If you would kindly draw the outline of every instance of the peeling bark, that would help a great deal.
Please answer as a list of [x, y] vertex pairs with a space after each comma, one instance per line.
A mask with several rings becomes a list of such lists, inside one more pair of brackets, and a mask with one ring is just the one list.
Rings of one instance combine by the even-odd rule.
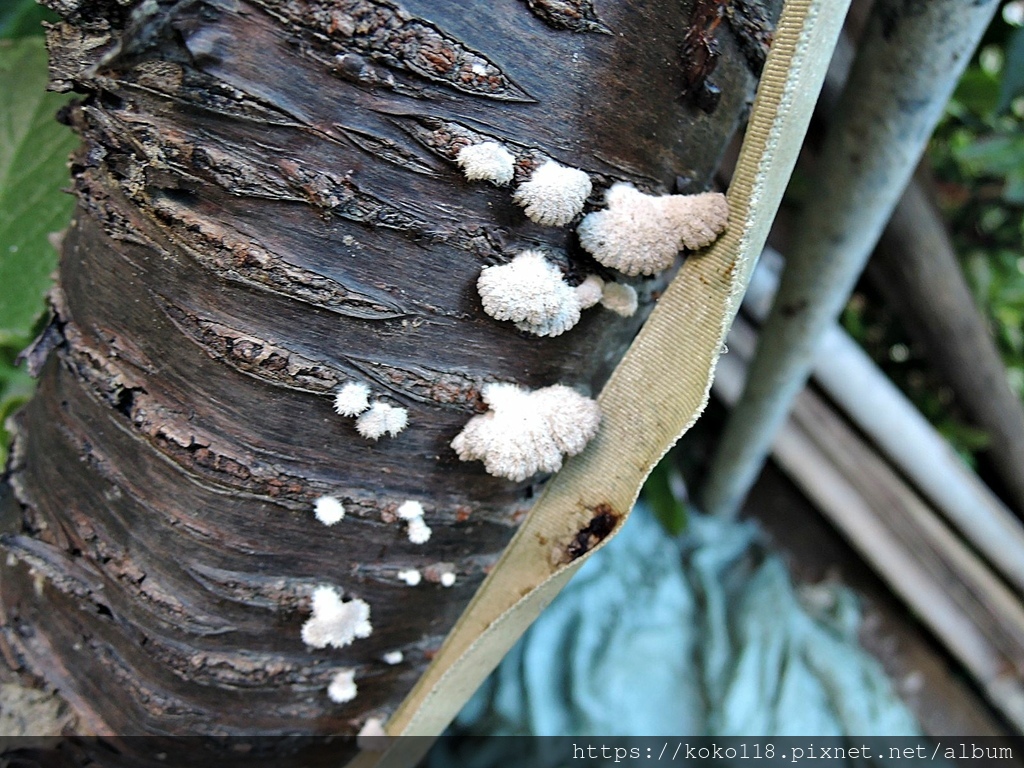
[[[736, 40], [723, 33], [716, 75], [723, 97], [713, 117], [684, 104], [676, 58], [690, 18], [690, 3], [602, 2], [600, 19], [617, 34], [578, 35], [537, 23], [521, 0], [463, 4], [416, 0], [147, 0], [132, 13], [113, 0], [48, 0], [64, 20], [50, 31], [53, 85], [84, 95], [64, 116], [85, 142], [71, 164], [78, 209], [64, 245], [39, 393], [16, 419], [2, 542], [10, 557], [1, 585], [4, 654], [56, 686], [78, 711], [85, 728], [104, 733], [306, 734], [355, 733], [368, 716], [386, 716], [406, 694], [522, 519], [543, 477], [515, 483], [487, 476], [479, 463], [460, 463], [448, 444], [481, 405], [479, 390], [487, 382], [508, 381], [534, 388], [560, 383], [596, 394], [663, 286], [662, 279], [637, 279], [642, 311], [632, 320], [595, 308], [562, 337], [540, 339], [484, 315], [474, 288], [479, 271], [531, 246], [549, 249], [573, 284], [602, 269], [581, 251], [571, 228], [538, 227], [511, 202], [510, 189], [465, 182], [453, 160], [461, 145], [486, 138], [501, 141], [516, 157], [516, 184], [547, 158], [590, 172], [595, 188], [586, 210], [598, 208], [609, 184], [625, 180], [650, 193], [669, 193], [679, 175], [706, 184], [752, 95], [753, 80]], [[343, 649], [311, 650], [299, 639], [314, 588], [325, 584], [370, 604], [373, 633]], [[345, 380], [366, 381], [376, 397], [409, 409], [409, 427], [397, 437], [368, 442], [332, 411], [331, 392]], [[395, 509], [408, 498], [422, 502], [433, 536], [425, 545], [410, 544]], [[332, 704], [324, 690], [339, 667], [355, 668], [359, 695], [346, 705]], [[312, 502], [323, 493], [337, 496], [347, 508], [344, 520], [328, 529], [313, 519]], [[410, 588], [396, 574], [412, 567], [434, 576]], [[531, 2], [528, 7], [581, 11], [590, 4]], [[576, 549], [588, 547], [608, 533], [599, 525]], [[452, 588], [435, 583], [449, 569], [458, 575]], [[399, 649], [405, 661], [390, 666], [381, 657]]]

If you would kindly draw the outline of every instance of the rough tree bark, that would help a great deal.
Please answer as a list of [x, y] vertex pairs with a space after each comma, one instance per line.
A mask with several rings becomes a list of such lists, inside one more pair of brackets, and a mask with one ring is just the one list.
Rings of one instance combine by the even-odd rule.
[[[604, 189], [623, 179], [650, 193], [703, 190], [752, 98], [757, 63], [771, 34], [756, 3], [552, 0], [458, 2], [362, 0], [147, 0], [133, 10], [117, 0], [47, 0], [64, 20], [50, 31], [53, 85], [84, 95], [64, 116], [84, 140], [71, 165], [78, 210], [65, 240], [52, 322], [30, 357], [41, 368], [40, 393], [18, 417], [4, 509], [3, 652], [8, 662], [43, 677], [73, 703], [84, 730], [99, 733], [319, 734], [356, 732], [368, 716], [386, 716], [412, 685], [525, 513], [542, 477], [516, 483], [489, 477], [478, 463], [460, 463], [448, 444], [481, 405], [479, 388], [488, 381], [513, 381], [532, 388], [559, 383], [596, 393], [657, 295], [659, 279], [637, 279], [642, 311], [629, 321], [596, 308], [562, 337], [541, 339], [485, 316], [474, 288], [481, 266], [506, 262], [523, 247], [549, 247], [573, 283], [601, 269], [580, 250], [570, 227], [543, 227], [529, 222], [505, 188], [465, 181], [452, 160], [464, 143], [493, 136], [516, 153], [516, 184], [546, 157], [588, 171], [596, 185], [586, 210], [601, 207]], [[341, 650], [311, 650], [299, 639], [313, 589], [323, 584], [370, 603], [373, 633]], [[409, 427], [397, 437], [368, 442], [332, 411], [331, 392], [349, 378], [368, 382], [378, 396], [409, 409]], [[710, 81], [722, 91], [718, 104], [680, 97], [696, 75], [679, 54], [707, 37], [722, 49]], [[394, 511], [406, 498], [422, 501], [434, 536], [422, 547], [409, 543]], [[405, 585], [396, 572], [448, 563], [458, 575], [454, 587]], [[330, 529], [312, 519], [312, 501], [326, 492], [342, 498], [349, 514]], [[324, 695], [333, 672], [354, 667], [359, 696], [340, 706]], [[390, 666], [381, 657], [399, 649], [405, 660]]]

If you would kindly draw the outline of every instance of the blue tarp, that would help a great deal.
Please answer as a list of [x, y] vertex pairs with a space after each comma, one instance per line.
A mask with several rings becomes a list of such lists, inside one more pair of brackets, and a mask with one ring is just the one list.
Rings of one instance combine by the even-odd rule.
[[860, 647], [856, 636], [861, 616], [855, 595], [840, 584], [822, 584], [795, 589], [780, 557], [769, 550], [756, 524], [691, 515], [687, 532], [680, 540], [669, 538], [641, 504], [618, 537], [594, 555], [519, 642], [460, 715], [456, 726], [477, 734], [514, 735], [896, 736], [920, 734], [917, 722], [895, 693], [879, 662]]

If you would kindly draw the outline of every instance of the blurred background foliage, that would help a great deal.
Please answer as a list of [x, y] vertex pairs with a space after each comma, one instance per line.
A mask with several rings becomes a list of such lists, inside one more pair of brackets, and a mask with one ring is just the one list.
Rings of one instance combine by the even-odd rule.
[[1024, 182], [1024, 1], [1016, 0], [1005, 5], [960, 84], [930, 148], [938, 196], [978, 304], [985, 311], [1007, 365], [1013, 390], [1024, 397]]

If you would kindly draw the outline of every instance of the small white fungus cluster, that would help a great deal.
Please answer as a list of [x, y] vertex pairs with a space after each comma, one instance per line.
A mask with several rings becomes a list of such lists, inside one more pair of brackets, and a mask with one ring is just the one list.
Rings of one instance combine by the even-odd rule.
[[360, 750], [371, 752], [381, 752], [386, 750], [388, 745], [388, 740], [382, 738], [387, 736], [383, 720], [376, 717], [370, 717], [365, 722], [357, 735], [357, 745]]
[[369, 408], [369, 402], [370, 390], [369, 386], [361, 382], [348, 382], [337, 390], [334, 402], [334, 409], [339, 415], [351, 417], [357, 416]]
[[481, 460], [489, 474], [517, 481], [523, 480], [538, 472], [554, 472], [561, 468], [564, 455], [578, 455], [597, 431], [601, 416], [597, 403], [565, 386], [557, 385], [533, 391], [525, 390], [513, 384], [498, 383], [485, 386], [482, 391], [483, 400], [491, 407], [487, 413], [473, 417], [450, 444], [463, 461]]
[[312, 598], [312, 615], [303, 625], [301, 632], [303, 642], [314, 648], [325, 648], [329, 645], [335, 648], [345, 648], [356, 639], [369, 637], [372, 632], [370, 621], [370, 605], [358, 598], [345, 602], [334, 588], [322, 585], [314, 590]]
[[588, 309], [601, 302], [605, 286], [604, 282], [598, 275], [589, 275], [584, 281], [577, 286], [574, 290], [581, 309]]
[[728, 207], [725, 196], [719, 193], [655, 196], [646, 195], [627, 183], [617, 183], [606, 192], [607, 209], [588, 214], [577, 229], [581, 246], [601, 264], [629, 275], [652, 274], [668, 268], [681, 248], [696, 250], [712, 243], [727, 225]]
[[584, 205], [592, 190], [592, 184], [589, 177], [584, 171], [563, 166], [554, 161], [549, 160], [534, 170], [530, 178], [518, 187], [513, 196], [514, 202], [523, 207], [527, 216], [536, 223], [549, 226], [560, 226], [568, 223], [583, 210]]
[[400, 505], [397, 511], [398, 518], [408, 522], [407, 533], [410, 542], [417, 544], [424, 544], [430, 539], [431, 531], [423, 519], [424, 510], [421, 504], [416, 501], [409, 500]]
[[485, 313], [496, 319], [515, 322], [519, 329], [541, 336], [558, 336], [574, 326], [580, 319], [581, 305], [576, 290], [563, 280], [562, 270], [546, 259], [543, 253], [537, 250], [527, 250], [519, 254], [510, 262], [504, 265], [485, 267], [478, 278], [477, 285]]
[[357, 692], [357, 687], [355, 681], [355, 670], [348, 668], [337, 671], [330, 683], [327, 689], [328, 697], [334, 702], [340, 704], [346, 703], [356, 698]]
[[638, 296], [636, 290], [628, 284], [613, 282], [606, 282], [596, 275], [589, 275], [575, 290], [582, 309], [587, 309], [599, 303], [605, 308], [624, 317], [631, 317], [638, 310]]
[[603, 307], [623, 317], [629, 317], [636, 313], [638, 306], [638, 296], [636, 291], [631, 285], [614, 282], [609, 282], [604, 285], [600, 302]]
[[345, 509], [341, 501], [333, 496], [326, 495], [320, 497], [315, 501], [314, 512], [316, 519], [327, 526], [331, 526], [342, 520], [345, 515]]
[[406, 569], [397, 572], [396, 577], [409, 586], [416, 586], [422, 582], [422, 575], [418, 569]]
[[457, 580], [457, 576], [454, 564], [447, 562], [432, 564], [424, 569], [424, 577], [429, 581], [440, 584], [444, 587], [448, 588], [454, 586]]
[[579, 322], [582, 311], [599, 303], [606, 308], [628, 318], [637, 311], [638, 302], [636, 292], [631, 286], [612, 282], [606, 284], [598, 275], [590, 275], [579, 285], [572, 287], [564, 279], [561, 270], [547, 259], [540, 250], [528, 250], [520, 253], [507, 264], [482, 268], [477, 284], [484, 311], [495, 319], [515, 322], [518, 329], [540, 336], [554, 337], [566, 332]]
[[507, 184], [511, 181], [514, 175], [515, 157], [500, 144], [494, 141], [485, 141], [480, 143], [465, 146], [459, 152], [456, 158], [457, 164], [462, 168], [465, 178], [470, 181], [479, 180], [490, 181], [499, 186]]
[[356, 430], [365, 438], [376, 440], [386, 434], [394, 437], [406, 428], [408, 420], [408, 413], [406, 409], [377, 401], [356, 420]]
[[347, 382], [335, 392], [334, 409], [340, 416], [357, 417], [356, 428], [360, 435], [368, 439], [376, 440], [385, 435], [395, 436], [406, 428], [408, 421], [408, 412], [405, 408], [394, 406], [378, 400], [371, 405], [369, 401], [371, 392], [369, 386], [361, 382]]
[[404, 653], [400, 650], [386, 652], [382, 657], [382, 660], [387, 664], [393, 666], [401, 663], [404, 659]]

